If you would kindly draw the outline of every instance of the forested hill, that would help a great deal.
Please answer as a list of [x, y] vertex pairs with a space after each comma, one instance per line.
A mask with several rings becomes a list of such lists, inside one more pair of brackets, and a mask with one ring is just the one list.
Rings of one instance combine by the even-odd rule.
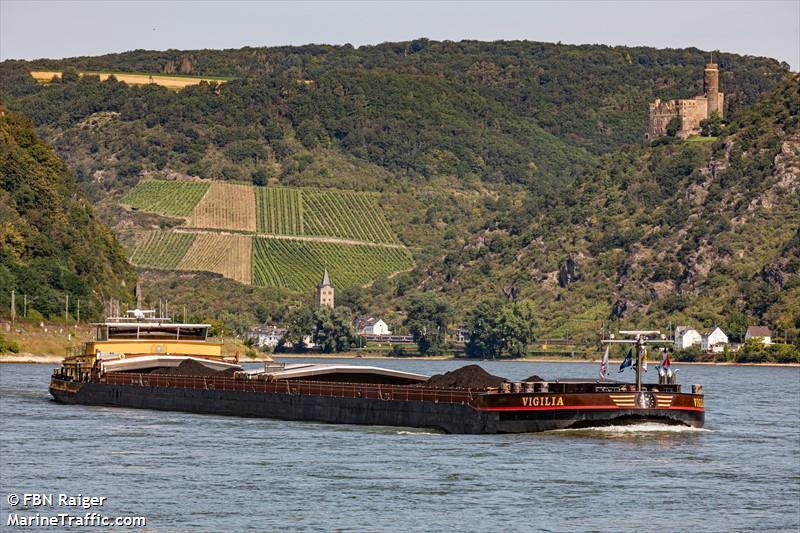
[[[139, 51], [88, 58], [0, 62], [0, 98], [10, 109], [28, 114], [41, 137], [55, 148], [108, 221], [120, 230], [171, 226], [176, 222], [126, 211], [114, 204], [141, 179], [194, 177], [285, 186], [379, 191], [378, 204], [398, 240], [413, 251], [416, 270], [375, 280], [370, 288], [340, 287], [342, 300], [359, 313], [384, 313], [398, 320], [408, 295], [435, 290], [457, 306], [459, 317], [479, 299], [514, 294], [537, 302], [542, 334], [596, 331], [609, 316], [636, 323], [694, 318], [705, 324], [763, 319], [774, 325], [794, 314], [778, 311], [794, 303], [787, 267], [797, 248], [786, 234], [793, 212], [782, 189], [749, 210], [749, 202], [781, 180], [775, 163], [795, 156], [777, 156], [796, 127], [777, 110], [785, 99], [787, 66], [772, 59], [715, 52], [730, 130], [718, 144], [677, 142], [650, 148], [644, 142], [649, 102], [655, 98], [689, 97], [702, 93], [703, 66], [709, 59], [706, 51], [514, 42], [437, 42], [422, 40], [373, 46], [310, 46], [212, 51]], [[203, 83], [177, 91], [155, 85], [133, 86], [92, 76], [79, 77], [77, 70], [103, 71], [174, 72], [233, 78], [221, 84]], [[199, 284], [185, 276], [173, 282], [154, 281], [145, 291], [191, 294]], [[29, 74], [36, 69], [65, 71], [61, 80], [41, 86]], [[257, 297], [279, 308], [304, 297], [297, 294]], [[772, 90], [772, 98], [747, 110]], [[232, 305], [225, 297], [213, 298], [219, 305]], [[716, 174], [709, 178], [711, 160], [716, 161]]]
[[[309, 46], [212, 51], [139, 51], [88, 58], [0, 63], [0, 81], [7, 106], [30, 115], [43, 135], [71, 165], [82, 182], [100, 181], [111, 189], [119, 177], [127, 186], [143, 172], [169, 170], [216, 179], [248, 179], [259, 169], [283, 183], [381, 189], [392, 183], [423, 183], [441, 176], [453, 176], [474, 188], [479, 182], [523, 184], [534, 189], [572, 179], [599, 154], [642, 139], [646, 127], [647, 105], [653, 98], [686, 97], [701, 93], [703, 68], [709, 54], [696, 49], [668, 50], [590, 45], [580, 46], [527, 42], [438, 42], [421, 40], [370, 46]], [[178, 70], [187, 73], [236, 77], [218, 87], [203, 85], [176, 92], [157, 86], [136, 87], [67, 75], [63, 83], [41, 87], [27, 74], [34, 69], [69, 69], [151, 72]], [[787, 68], [774, 60], [722, 53], [714, 55], [721, 68], [721, 85], [729, 111], [750, 103], [777, 83]]]
[[579, 178], [573, 186], [545, 195], [529, 195], [524, 206], [493, 218], [462, 245], [421, 277], [427, 289], [440, 291], [466, 306], [478, 295], [510, 293], [536, 301], [544, 322], [591, 335], [602, 320], [619, 320], [622, 325], [663, 327], [669, 322], [722, 327], [736, 340], [740, 340], [748, 324], [765, 323], [795, 339], [800, 335], [800, 120], [800, 78], [794, 74], [754, 105], [735, 114], [721, 139], [715, 143], [674, 141], [651, 147], [628, 147], [603, 157], [596, 167]]
[[128, 300], [135, 275], [109, 229], [95, 218], [91, 203], [79, 190], [71, 173], [51, 149], [37, 138], [31, 123], [24, 117], [0, 107], [0, 301], [5, 315], [10, 307], [10, 291], [16, 290], [18, 316], [23, 314], [23, 297], [28, 296], [28, 316], [32, 318], [53, 316], [64, 317], [66, 295], [70, 297], [70, 314], [74, 319], [77, 309], [77, 301], [81, 300], [81, 317], [86, 318], [99, 318], [103, 307], [102, 300], [113, 297]]

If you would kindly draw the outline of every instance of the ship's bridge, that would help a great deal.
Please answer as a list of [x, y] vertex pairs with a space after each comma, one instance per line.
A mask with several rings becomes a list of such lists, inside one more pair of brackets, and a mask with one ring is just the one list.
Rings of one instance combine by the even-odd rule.
[[105, 322], [92, 324], [96, 327], [95, 340], [100, 341], [106, 341], [118, 339], [155, 340], [185, 340], [204, 341], [208, 340], [209, 324], [195, 324], [175, 323], [171, 317], [157, 317], [154, 310], [135, 309], [127, 312], [125, 316], [107, 318]]

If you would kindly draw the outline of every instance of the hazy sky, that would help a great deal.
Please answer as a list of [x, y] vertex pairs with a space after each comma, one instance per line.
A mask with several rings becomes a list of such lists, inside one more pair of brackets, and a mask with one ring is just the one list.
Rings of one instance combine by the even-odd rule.
[[142, 49], [187, 49], [322, 43], [359, 45], [426, 37], [437, 40], [475, 39], [479, 40], [524, 39], [549, 42], [642, 45], [673, 48], [694, 46], [706, 50], [718, 49], [731, 52], [772, 57], [789, 63], [795, 72], [800, 66], [800, 0], [771, 1], [651, 2], [424, 2], [226, 2], [206, 1], [138, 2], [0, 0], [0, 59], [58, 58]]

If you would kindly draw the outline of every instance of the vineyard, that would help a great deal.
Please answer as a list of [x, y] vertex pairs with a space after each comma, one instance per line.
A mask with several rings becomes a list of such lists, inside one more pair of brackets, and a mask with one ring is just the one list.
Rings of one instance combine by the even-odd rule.
[[186, 226], [194, 228], [231, 230], [275, 235], [328, 237], [376, 243], [396, 244], [397, 240], [382, 214], [377, 195], [372, 193], [308, 190], [279, 187], [255, 187], [250, 185], [215, 182], [144, 180], [120, 201], [124, 205], [160, 214], [187, 217]]
[[410, 253], [403, 248], [282, 239], [255, 237], [253, 241], [253, 284], [263, 286], [274, 286], [285, 287], [296, 290], [311, 290], [318, 282], [324, 269], [327, 268], [335, 284], [342, 288], [355, 285], [363, 285], [381, 276], [410, 268], [413, 264]]
[[186, 253], [192, 245], [195, 239], [195, 234], [154, 231], [148, 233], [138, 242], [130, 256], [130, 262], [134, 265], [141, 267], [164, 269], [176, 269]]
[[197, 204], [186, 222], [188, 226], [198, 228], [229, 229], [256, 232], [256, 204], [254, 191], [252, 186], [226, 183], [222, 182], [212, 182], [207, 192]]
[[123, 205], [154, 213], [182, 217], [189, 216], [204, 196], [209, 188], [209, 184], [195, 181], [181, 181], [143, 180], [119, 201]]
[[303, 235], [303, 211], [302, 194], [300, 190], [296, 189], [265, 187], [255, 187], [257, 220], [257, 232], [261, 233], [281, 235]]
[[234, 235], [218, 233], [201, 233], [196, 236], [193, 243], [177, 266], [177, 270], [190, 270], [214, 272], [243, 283], [250, 284], [251, 280], [251, 247], [252, 237], [243, 235]]
[[[185, 217], [184, 227], [208, 230], [203, 232], [151, 231], [139, 241], [131, 255], [131, 262], [138, 267], [214, 272], [242, 283], [307, 291], [312, 290], [326, 267], [339, 287], [367, 284], [379, 277], [410, 268], [414, 263], [407, 249], [400, 246], [382, 214], [376, 194], [352, 192], [266, 187], [218, 182], [143, 180], [121, 200], [124, 205], [161, 214]], [[364, 241], [365, 244], [330, 241], [335, 238], [351, 241]], [[222, 233], [218, 230], [242, 232], [234, 234]]]
[[322, 191], [303, 191], [303, 212], [306, 235], [328, 236], [372, 242], [387, 243], [395, 243], [396, 239], [382, 215], [377, 200], [377, 195], [365, 193]]

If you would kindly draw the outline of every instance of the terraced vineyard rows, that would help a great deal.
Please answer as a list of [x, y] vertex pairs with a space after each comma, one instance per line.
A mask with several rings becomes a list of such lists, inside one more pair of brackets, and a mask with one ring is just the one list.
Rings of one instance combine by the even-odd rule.
[[188, 218], [187, 226], [197, 228], [225, 229], [256, 232], [256, 204], [254, 191], [252, 186], [219, 182], [213, 182], [205, 195]]
[[304, 191], [302, 196], [303, 200], [303, 218], [306, 235], [327, 236], [381, 243], [397, 243], [396, 239], [382, 215], [377, 200], [377, 196], [372, 194], [335, 191]]
[[121, 204], [146, 211], [166, 215], [185, 217], [190, 215], [209, 188], [209, 183], [185, 181], [144, 180], [139, 183], [120, 200]]
[[281, 235], [303, 235], [303, 215], [302, 192], [297, 189], [266, 187], [255, 187], [257, 221], [256, 232]]
[[245, 235], [234, 235], [218, 233], [201, 233], [196, 236], [193, 243], [176, 268], [180, 270], [192, 270], [214, 272], [247, 284], [251, 284], [251, 260], [252, 256], [251, 245], [252, 237]]
[[134, 265], [148, 268], [167, 269], [176, 269], [186, 253], [192, 245], [195, 239], [195, 234], [153, 231], [141, 238], [130, 255], [130, 262]]
[[406, 249], [401, 248], [309, 241], [255, 237], [252, 244], [253, 256], [252, 284], [263, 286], [277, 286], [306, 291], [311, 290], [319, 280], [321, 273], [326, 267], [338, 287], [345, 287], [366, 284], [380, 276], [410, 268], [413, 263], [410, 253]]

